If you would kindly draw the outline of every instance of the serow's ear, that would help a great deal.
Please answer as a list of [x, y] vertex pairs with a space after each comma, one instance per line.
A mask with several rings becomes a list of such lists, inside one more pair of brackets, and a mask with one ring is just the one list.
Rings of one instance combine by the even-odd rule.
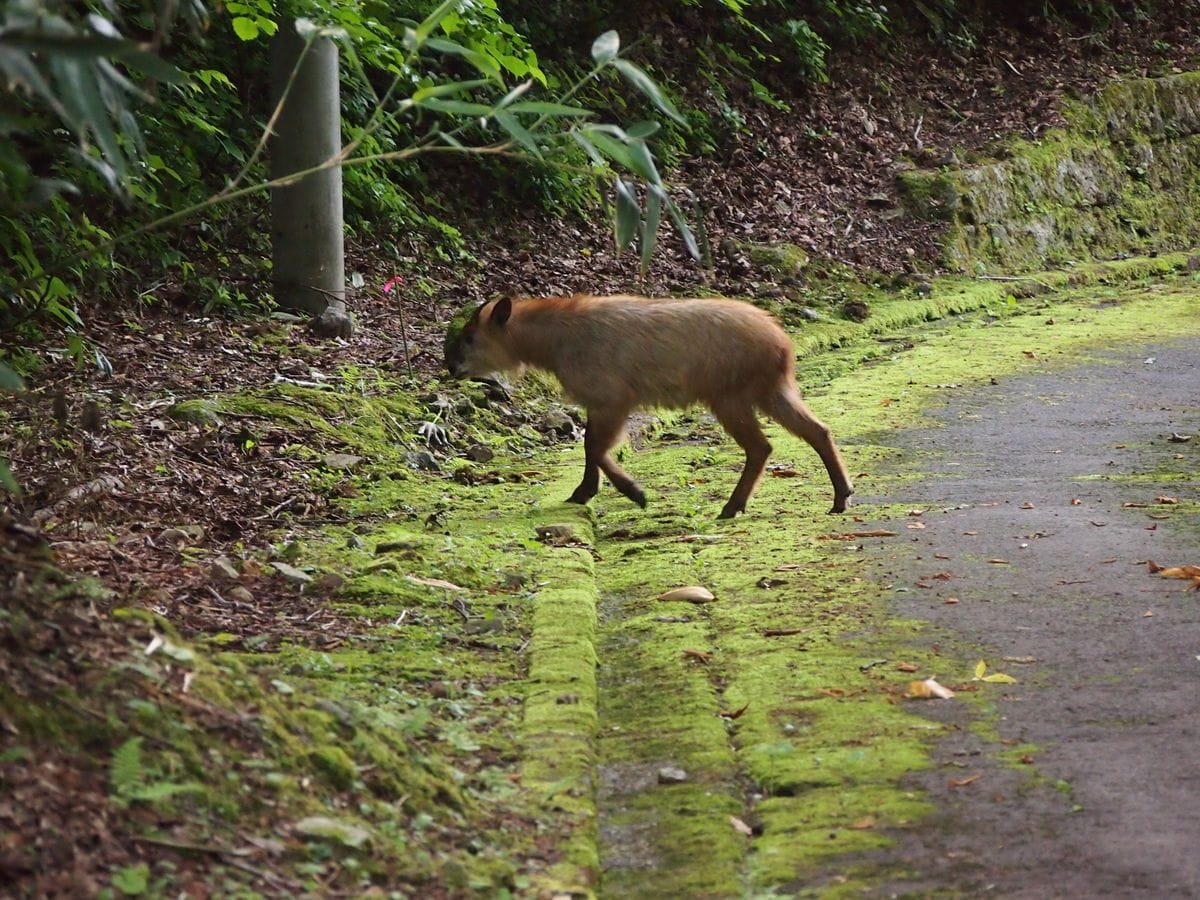
[[506, 297], [496, 302], [494, 305], [490, 320], [497, 325], [502, 325], [507, 322], [511, 315], [512, 309], [512, 303], [511, 299]]

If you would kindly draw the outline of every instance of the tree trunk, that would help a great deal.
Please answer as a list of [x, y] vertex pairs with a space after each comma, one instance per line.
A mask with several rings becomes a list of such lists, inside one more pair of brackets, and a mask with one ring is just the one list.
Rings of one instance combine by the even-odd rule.
[[[288, 185], [271, 189], [273, 288], [279, 306], [315, 315], [314, 328], [325, 334], [349, 336], [354, 324], [346, 309], [341, 167], [336, 165], [314, 173]], [[327, 38], [316, 38], [305, 53], [306, 40], [297, 33], [294, 19], [283, 21], [272, 43], [271, 88], [274, 103], [278, 103], [295, 69], [296, 75], [270, 140], [270, 176], [273, 180], [320, 165], [335, 157], [341, 146], [338, 53], [335, 43]]]

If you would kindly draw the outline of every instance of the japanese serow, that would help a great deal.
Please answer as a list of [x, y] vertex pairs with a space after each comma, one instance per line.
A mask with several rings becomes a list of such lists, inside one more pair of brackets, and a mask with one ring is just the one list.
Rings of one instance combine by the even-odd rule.
[[555, 374], [567, 395], [587, 410], [584, 477], [567, 502], [586, 503], [597, 493], [601, 470], [621, 493], [644, 508], [647, 500], [641, 487], [612, 458], [609, 451], [623, 438], [629, 414], [639, 407], [677, 408], [705, 404], [746, 453], [745, 467], [719, 518], [730, 518], [743, 511], [760, 479], [772, 449], [755, 415], [761, 411], [806, 442], [819, 454], [833, 485], [833, 513], [844, 512], [854, 489], [829, 429], [811, 413], [803, 401], [794, 381], [793, 345], [778, 323], [767, 313], [747, 303], [725, 299], [653, 299], [630, 296], [580, 296], [497, 300], [479, 306], [461, 330], [452, 329], [445, 340], [446, 366], [454, 376], [478, 378], [532, 366]]

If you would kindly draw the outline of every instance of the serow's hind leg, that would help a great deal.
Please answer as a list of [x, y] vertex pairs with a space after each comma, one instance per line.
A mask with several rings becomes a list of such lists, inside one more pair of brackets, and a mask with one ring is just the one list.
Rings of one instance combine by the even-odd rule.
[[845, 511], [854, 490], [837, 446], [828, 427], [812, 414], [795, 388], [781, 391], [767, 411], [769, 415], [791, 432], [805, 441], [816, 451], [825, 466], [834, 490], [834, 500], [830, 513], [840, 513]]
[[737, 485], [718, 517], [722, 519], [731, 518], [740, 512], [744, 512], [747, 503], [762, 476], [772, 448], [756, 418], [752, 407], [748, 403], [745, 407], [714, 408], [713, 412], [726, 430], [746, 453], [746, 461]]

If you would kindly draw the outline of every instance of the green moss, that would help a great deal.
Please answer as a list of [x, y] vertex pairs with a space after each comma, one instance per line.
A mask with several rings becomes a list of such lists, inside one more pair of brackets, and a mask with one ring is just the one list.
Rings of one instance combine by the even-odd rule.
[[1157, 79], [1136, 79], [1111, 85], [1089, 100], [1068, 106], [1069, 128], [1044, 133], [1037, 141], [1011, 140], [998, 150], [999, 158], [957, 169], [904, 171], [897, 175], [897, 186], [909, 214], [949, 223], [944, 237], [945, 263], [960, 271], [1025, 270], [1155, 251], [1179, 250], [1200, 244], [1200, 225], [1192, 213], [1200, 199], [1200, 143], [1192, 139], [1197, 133], [1197, 72]]

